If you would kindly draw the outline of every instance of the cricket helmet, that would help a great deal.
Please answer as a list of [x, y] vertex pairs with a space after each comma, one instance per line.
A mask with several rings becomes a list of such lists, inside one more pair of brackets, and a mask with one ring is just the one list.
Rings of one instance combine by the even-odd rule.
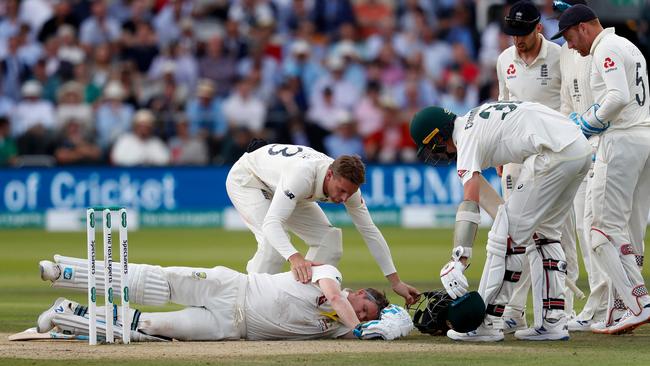
[[412, 138], [418, 147], [417, 154], [421, 160], [432, 165], [436, 165], [440, 161], [445, 161], [450, 162], [454, 160], [455, 154], [446, 153], [446, 141], [451, 138], [453, 134], [454, 122], [457, 116], [449, 110], [434, 106], [430, 106], [423, 109], [416, 113], [413, 117], [410, 124], [410, 133]]
[[470, 292], [454, 300], [442, 289], [422, 293], [420, 300], [407, 308], [413, 312], [412, 316], [415, 327], [422, 333], [433, 335], [445, 335], [449, 329], [464, 333], [474, 330], [480, 325], [485, 316], [485, 305], [480, 295], [476, 291]]

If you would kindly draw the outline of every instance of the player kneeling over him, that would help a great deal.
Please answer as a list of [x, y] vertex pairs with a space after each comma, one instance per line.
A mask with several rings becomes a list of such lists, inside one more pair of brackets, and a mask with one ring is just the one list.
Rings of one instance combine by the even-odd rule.
[[[341, 273], [331, 265], [314, 266], [311, 282], [305, 284], [295, 281], [291, 272], [275, 274], [253, 273], [247, 275], [222, 266], [211, 268], [165, 267], [140, 264], [129, 264], [131, 302], [143, 305], [162, 305], [170, 302], [187, 306], [184, 310], [168, 312], [141, 312], [132, 308], [132, 341], [168, 340], [173, 339], [187, 341], [309, 339], [330, 338], [393, 339], [408, 335], [414, 326], [407, 311], [399, 306], [389, 304], [384, 294], [371, 288], [357, 290], [341, 289]], [[38, 317], [38, 333], [48, 332], [55, 327], [65, 334], [88, 335], [87, 307], [60, 297], [51, 307]], [[56, 255], [55, 262], [40, 261], [41, 279], [53, 281], [53, 287], [67, 288], [86, 291], [87, 282], [87, 266], [84, 259]], [[103, 264], [97, 263], [98, 291], [103, 291]], [[114, 263], [114, 285], [117, 290], [121, 281], [119, 264]], [[120, 311], [116, 308], [114, 321], [119, 334], [121, 327]], [[98, 323], [98, 334], [102, 336], [105, 328]], [[100, 319], [103, 310], [96, 310]]]
[[442, 160], [449, 162], [456, 160], [458, 173], [464, 187], [464, 200], [459, 206], [456, 218], [452, 259], [441, 271], [441, 280], [448, 294], [454, 299], [467, 293], [468, 284], [464, 274], [470, 259], [480, 217], [478, 204], [480, 176], [482, 169], [512, 163], [523, 164], [520, 177], [515, 188], [504, 204], [500, 206], [488, 236], [486, 260], [478, 292], [486, 303], [486, 315], [483, 323], [476, 329], [465, 333], [449, 329], [447, 336], [455, 340], [470, 341], [503, 341], [503, 335], [499, 322], [515, 284], [520, 278], [525, 253], [530, 265], [535, 322], [533, 327], [514, 332], [516, 338], [526, 340], [567, 340], [569, 336], [564, 308], [564, 297], [566, 269], [565, 255], [560, 244], [561, 226], [570, 209], [574, 196], [591, 163], [591, 147], [577, 126], [560, 113], [537, 103], [509, 101], [483, 104], [462, 117], [437, 107], [428, 107], [420, 111], [413, 117], [410, 128], [411, 135], [419, 147], [418, 154], [421, 159], [433, 165]]

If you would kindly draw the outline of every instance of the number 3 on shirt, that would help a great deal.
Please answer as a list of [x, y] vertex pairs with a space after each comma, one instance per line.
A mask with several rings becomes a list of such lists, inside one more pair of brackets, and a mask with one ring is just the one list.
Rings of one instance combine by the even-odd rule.
[[[493, 103], [481, 111], [480, 110], [479, 116], [483, 119], [488, 119], [491, 113], [490, 110], [494, 110], [501, 113], [501, 120], [504, 120], [505, 116], [509, 113], [517, 109], [517, 104], [522, 103], [513, 101], [512, 102], [502, 103]], [[503, 110], [508, 109], [505, 111]]]

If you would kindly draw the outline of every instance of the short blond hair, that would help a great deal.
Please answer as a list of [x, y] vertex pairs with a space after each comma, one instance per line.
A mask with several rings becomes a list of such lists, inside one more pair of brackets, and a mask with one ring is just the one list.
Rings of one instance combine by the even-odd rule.
[[365, 166], [359, 156], [353, 155], [343, 155], [334, 160], [330, 167], [334, 175], [345, 178], [354, 184], [360, 186], [365, 182]]

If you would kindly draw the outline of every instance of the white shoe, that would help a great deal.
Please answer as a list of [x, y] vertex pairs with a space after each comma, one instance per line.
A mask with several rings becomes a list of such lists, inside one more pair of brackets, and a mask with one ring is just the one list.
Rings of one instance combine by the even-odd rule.
[[48, 280], [53, 282], [59, 279], [61, 275], [61, 270], [58, 264], [47, 260], [43, 260], [39, 262], [40, 276], [43, 281], [48, 281]]
[[507, 316], [502, 317], [502, 322], [501, 326], [504, 334], [512, 334], [518, 330], [522, 330], [527, 328], [527, 323], [524, 313], [520, 316], [515, 316], [505, 317]]
[[586, 320], [581, 320], [574, 318], [567, 321], [568, 331], [573, 332], [592, 332], [592, 327], [601, 322], [603, 329], [605, 326], [604, 321], [597, 322], [592, 319]]
[[590, 325], [590, 329], [592, 332], [596, 332], [604, 329], [607, 328], [606, 322], [603, 320], [604, 321], [599, 321], [595, 322]]
[[613, 335], [617, 335], [631, 332], [638, 327], [642, 325], [650, 322], [650, 303], [644, 307], [639, 315], [634, 315], [629, 309], [619, 321], [603, 330], [598, 332], [594, 331], [596, 333], [604, 333]]
[[482, 325], [475, 330], [467, 333], [463, 333], [457, 332], [453, 330], [448, 330], [447, 335], [449, 338], [457, 341], [476, 342], [494, 342], [503, 341], [504, 337], [503, 332], [499, 329], [489, 328]]
[[56, 299], [51, 307], [39, 315], [37, 322], [37, 333], [44, 333], [49, 331], [55, 327], [53, 320], [56, 315], [60, 313], [69, 312], [73, 312], [72, 306], [72, 302], [62, 297]]
[[569, 340], [570, 336], [568, 331], [566, 318], [560, 319], [554, 324], [544, 320], [542, 327], [538, 328], [533, 327], [516, 331], [514, 335], [516, 339], [536, 341], [559, 340]]

